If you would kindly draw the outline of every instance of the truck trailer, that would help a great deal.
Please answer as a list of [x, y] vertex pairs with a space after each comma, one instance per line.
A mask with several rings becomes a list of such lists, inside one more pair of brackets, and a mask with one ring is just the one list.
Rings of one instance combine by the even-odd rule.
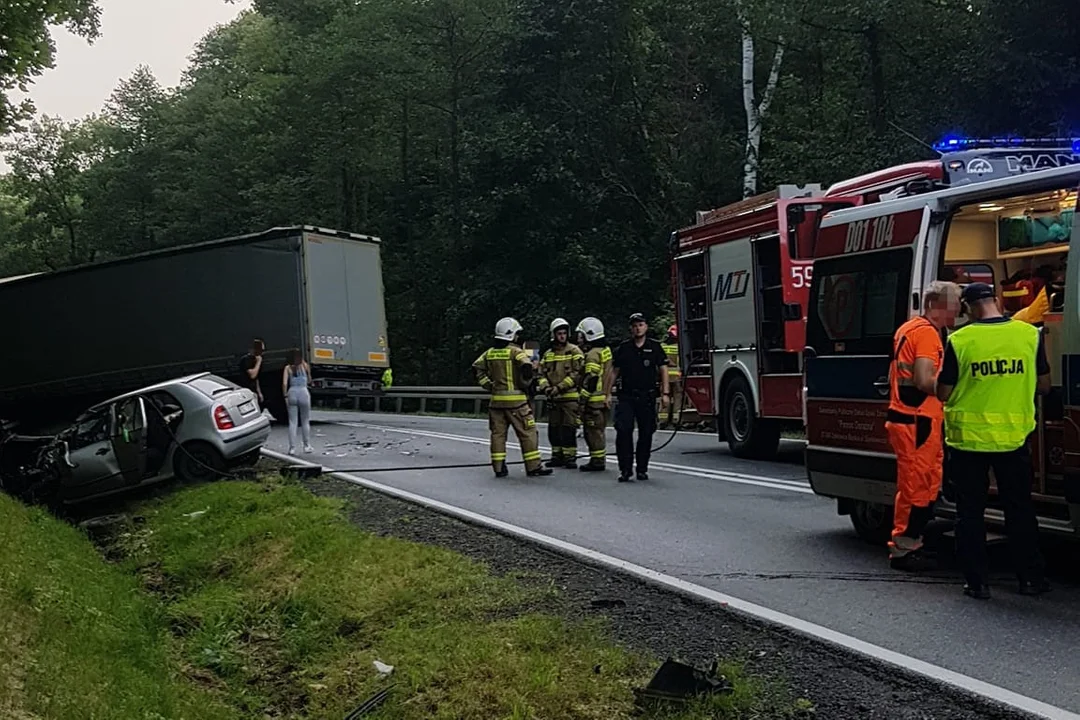
[[290, 226], [247, 235], [170, 248], [49, 272], [0, 280], [0, 304], [7, 309], [4, 325], [7, 350], [0, 386], [0, 415], [11, 418], [40, 414], [42, 410], [82, 404], [179, 376], [208, 370], [237, 382], [242, 381], [241, 360], [257, 337], [266, 343], [260, 383], [267, 408], [279, 419], [285, 412], [280, 376], [290, 349], [299, 349], [312, 368], [312, 395], [316, 398], [378, 394], [382, 374], [389, 364], [379, 238], [309, 226]]

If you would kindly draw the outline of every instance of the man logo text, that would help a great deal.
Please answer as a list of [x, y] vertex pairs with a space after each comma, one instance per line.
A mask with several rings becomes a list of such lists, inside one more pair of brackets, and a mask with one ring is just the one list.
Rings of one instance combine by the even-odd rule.
[[744, 297], [747, 293], [749, 282], [749, 273], [746, 269], [725, 273], [721, 272], [717, 276], [713, 294], [713, 301], [716, 302]]
[[848, 225], [844, 251], [846, 253], [861, 252], [869, 250], [876, 250], [891, 246], [894, 238], [894, 231], [895, 217], [891, 215], [881, 217], [857, 221]]

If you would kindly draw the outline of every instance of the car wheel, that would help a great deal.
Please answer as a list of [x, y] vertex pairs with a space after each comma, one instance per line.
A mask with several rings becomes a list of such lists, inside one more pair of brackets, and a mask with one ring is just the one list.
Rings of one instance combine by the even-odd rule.
[[868, 543], [879, 546], [887, 544], [891, 536], [893, 521], [893, 510], [891, 506], [863, 501], [854, 501], [852, 505], [851, 520], [858, 536]]
[[191, 483], [206, 482], [218, 479], [226, 468], [226, 464], [220, 453], [212, 446], [204, 442], [189, 442], [177, 449], [174, 461], [174, 467], [176, 475], [182, 482]]

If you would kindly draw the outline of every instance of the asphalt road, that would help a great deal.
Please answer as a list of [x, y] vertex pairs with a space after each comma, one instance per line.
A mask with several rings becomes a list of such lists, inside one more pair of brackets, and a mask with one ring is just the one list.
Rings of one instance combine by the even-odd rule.
[[[836, 515], [835, 503], [811, 494], [801, 463], [801, 443], [785, 440], [777, 463], [733, 459], [714, 437], [681, 433], [655, 456], [648, 483], [617, 484], [615, 472], [589, 474], [562, 470], [547, 478], [525, 478], [522, 466], [514, 466], [508, 479], [496, 480], [488, 469], [413, 470], [422, 465], [487, 463], [486, 421], [315, 410], [314, 455], [305, 459], [505, 521], [687, 580], [1075, 712], [1080, 712], [1080, 667], [1075, 650], [1080, 646], [1080, 589], [1066, 573], [1049, 596], [1032, 600], [1014, 593], [1003, 546], [993, 547], [995, 596], [988, 604], [962, 597], [959, 576], [946, 570], [920, 578], [889, 571], [884, 551], [857, 540], [847, 518]], [[286, 430], [276, 425], [268, 447], [287, 450]], [[1070, 548], [1063, 563], [1075, 568], [1075, 554]], [[613, 432], [609, 430], [609, 453], [614, 457]], [[670, 435], [660, 432], [655, 445]], [[520, 456], [512, 445], [509, 459]]]

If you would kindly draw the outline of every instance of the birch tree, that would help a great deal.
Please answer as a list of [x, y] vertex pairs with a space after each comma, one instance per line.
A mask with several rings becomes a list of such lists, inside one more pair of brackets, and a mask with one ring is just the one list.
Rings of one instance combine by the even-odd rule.
[[764, 120], [774, 97], [778, 83], [785, 50], [783, 35], [779, 35], [764, 89], [759, 100], [756, 85], [756, 46], [751, 21], [746, 5], [746, 0], [737, 0], [736, 7], [738, 20], [741, 27], [742, 51], [742, 91], [746, 122], [746, 139], [744, 157], [743, 188], [743, 197], [749, 197], [757, 193], [760, 158], [760, 145]]

